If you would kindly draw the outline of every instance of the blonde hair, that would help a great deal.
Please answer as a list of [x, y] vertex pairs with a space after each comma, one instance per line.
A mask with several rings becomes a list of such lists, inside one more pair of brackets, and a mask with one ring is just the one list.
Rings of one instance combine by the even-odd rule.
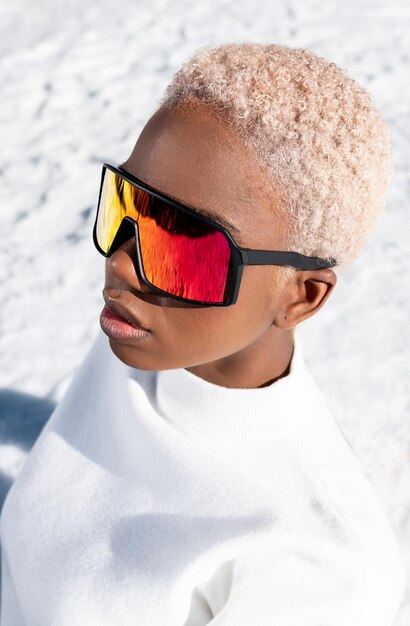
[[286, 215], [289, 223], [288, 249], [308, 255], [337, 259], [336, 273], [343, 271], [359, 254], [383, 212], [393, 171], [390, 131], [366, 90], [346, 75], [345, 70], [306, 49], [270, 44], [247, 42], [203, 46], [175, 73], [161, 100], [161, 106], [170, 109], [180, 106], [194, 107], [199, 103], [205, 104], [232, 128], [257, 161], [266, 175], [266, 190], [280, 200], [280, 206]]

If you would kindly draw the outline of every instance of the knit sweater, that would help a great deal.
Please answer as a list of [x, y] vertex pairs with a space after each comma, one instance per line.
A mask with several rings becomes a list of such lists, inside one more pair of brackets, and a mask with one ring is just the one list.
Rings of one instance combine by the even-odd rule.
[[297, 330], [289, 374], [262, 388], [228, 388], [206, 381], [183, 368], [157, 371], [138, 370], [117, 359], [101, 329], [29, 453], [6, 498], [0, 520], [2, 555], [2, 586], [0, 626], [280, 626], [391, 626], [404, 594], [406, 577], [397, 541], [371, 485], [306, 364]]

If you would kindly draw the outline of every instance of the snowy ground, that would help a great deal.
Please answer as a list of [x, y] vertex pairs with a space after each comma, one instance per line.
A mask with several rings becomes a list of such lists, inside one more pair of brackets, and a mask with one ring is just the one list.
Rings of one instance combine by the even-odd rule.
[[0, 325], [0, 506], [24, 459], [98, 330], [105, 262], [92, 245], [92, 228], [103, 161], [118, 163], [128, 158], [138, 136], [174, 72], [200, 44], [236, 41], [273, 42], [308, 48], [347, 69], [348, 73], [369, 89], [393, 130], [396, 171], [385, 215], [362, 255], [340, 280], [330, 300], [317, 315], [299, 326], [307, 362], [332, 406], [337, 419], [377, 491], [400, 544], [409, 575], [409, 588], [394, 626], [410, 624], [410, 470], [409, 305], [410, 227], [408, 209], [410, 148], [409, 46], [410, 6], [408, 2], [313, 0], [231, 0], [181, 1], [159, 0], [90, 1], [15, 0], [0, 4], [0, 225], [2, 236], [0, 251], [0, 280], [2, 299]]

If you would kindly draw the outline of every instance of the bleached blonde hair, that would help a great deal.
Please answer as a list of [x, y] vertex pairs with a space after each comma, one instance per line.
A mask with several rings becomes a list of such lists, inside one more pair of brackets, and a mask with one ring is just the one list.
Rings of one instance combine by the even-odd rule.
[[266, 176], [266, 189], [280, 204], [288, 220], [288, 249], [308, 255], [337, 259], [336, 273], [340, 273], [358, 256], [385, 209], [386, 199], [393, 172], [391, 136], [389, 128], [376, 108], [369, 93], [347, 74], [345, 70], [306, 49], [274, 44], [248, 42], [201, 46], [175, 73], [160, 102], [161, 106], [172, 110], [180, 106], [194, 107], [199, 103], [205, 104], [232, 129], [258, 162]]

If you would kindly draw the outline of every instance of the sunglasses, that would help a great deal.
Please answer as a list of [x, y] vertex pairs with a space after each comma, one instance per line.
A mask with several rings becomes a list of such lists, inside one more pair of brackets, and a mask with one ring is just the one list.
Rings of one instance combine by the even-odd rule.
[[93, 240], [98, 251], [105, 257], [110, 257], [119, 246], [135, 235], [138, 267], [142, 281], [156, 293], [186, 302], [212, 306], [232, 306], [237, 300], [244, 265], [287, 265], [306, 270], [325, 268], [336, 265], [336, 259], [326, 260], [289, 251], [252, 250], [238, 246], [228, 230], [215, 221], [168, 197], [119, 167], [103, 163], [97, 211], [93, 232]]

